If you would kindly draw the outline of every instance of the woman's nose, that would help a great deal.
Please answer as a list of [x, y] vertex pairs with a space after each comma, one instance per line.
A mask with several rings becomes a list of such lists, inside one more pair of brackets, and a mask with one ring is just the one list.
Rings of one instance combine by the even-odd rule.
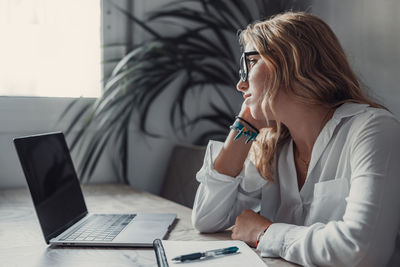
[[245, 92], [248, 88], [248, 84], [247, 80], [245, 83], [241, 78], [237, 84], [237, 90], [243, 92]]

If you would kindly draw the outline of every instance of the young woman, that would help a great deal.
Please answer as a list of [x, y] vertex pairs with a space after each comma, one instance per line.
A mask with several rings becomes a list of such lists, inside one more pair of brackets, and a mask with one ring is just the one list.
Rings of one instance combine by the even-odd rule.
[[241, 78], [236, 87], [244, 96], [242, 108], [224, 144], [210, 140], [202, 168], [196, 176], [200, 184], [196, 195], [192, 216], [193, 226], [202, 232], [214, 232], [232, 227], [232, 238], [242, 240], [261, 251], [261, 255], [267, 257], [281, 257], [289, 261], [308, 266], [400, 266], [400, 240], [399, 236], [400, 204], [400, 124], [391, 113], [365, 96], [356, 77], [350, 67], [339, 41], [327, 24], [314, 15], [300, 12], [280, 14], [268, 20], [254, 23], [241, 32], [240, 39], [245, 51], [242, 56], [240, 66]]

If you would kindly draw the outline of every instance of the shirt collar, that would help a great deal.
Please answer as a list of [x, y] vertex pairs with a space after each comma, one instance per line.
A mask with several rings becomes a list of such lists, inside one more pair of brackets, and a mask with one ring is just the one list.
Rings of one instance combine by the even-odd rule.
[[338, 121], [339, 121], [343, 118], [350, 117], [358, 114], [364, 112], [369, 105], [367, 104], [362, 104], [350, 102], [343, 103], [343, 104], [337, 108], [332, 118]]

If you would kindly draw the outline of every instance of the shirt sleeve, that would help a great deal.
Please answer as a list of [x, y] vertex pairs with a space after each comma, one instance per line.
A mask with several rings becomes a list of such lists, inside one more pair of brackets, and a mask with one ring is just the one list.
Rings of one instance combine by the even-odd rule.
[[298, 226], [282, 223], [276, 223], [271, 225], [262, 238], [257, 248], [263, 257], [281, 257], [287, 260], [308, 266], [385, 266], [393, 254], [400, 223], [399, 213], [400, 209], [400, 176], [400, 127], [398, 121], [388, 116], [371, 115], [358, 133], [354, 137], [349, 159], [352, 172], [350, 190], [344, 215], [342, 221], [331, 221], [325, 224], [321, 223], [316, 223], [309, 226]]
[[260, 175], [256, 168], [249, 159], [246, 159], [241, 173], [236, 177], [231, 177], [217, 172], [213, 167], [215, 159], [218, 155], [223, 147], [223, 143], [215, 141], [210, 141], [206, 151], [203, 165], [196, 177], [200, 184], [197, 190], [192, 213], [192, 222], [194, 227], [201, 232], [214, 232], [226, 229], [234, 224], [237, 216], [245, 209], [252, 209], [256, 211], [260, 210], [261, 193], [261, 189], [267, 182]]

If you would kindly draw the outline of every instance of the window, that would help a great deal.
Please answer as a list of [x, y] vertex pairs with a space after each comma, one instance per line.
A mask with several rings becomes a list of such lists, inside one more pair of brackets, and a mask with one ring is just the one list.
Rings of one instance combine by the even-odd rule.
[[0, 0], [0, 95], [15, 96], [88, 97], [98, 97], [101, 92], [101, 24], [100, 1], [62, 0]]

